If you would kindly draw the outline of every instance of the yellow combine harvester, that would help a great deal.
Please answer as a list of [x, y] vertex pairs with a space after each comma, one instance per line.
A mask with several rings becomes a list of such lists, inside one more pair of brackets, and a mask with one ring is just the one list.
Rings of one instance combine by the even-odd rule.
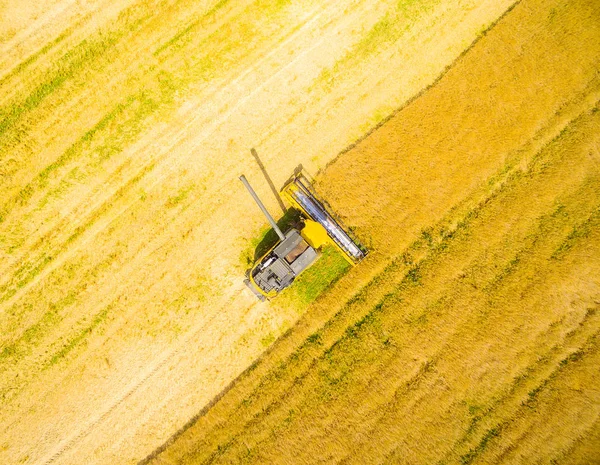
[[311, 265], [318, 258], [318, 249], [327, 244], [331, 244], [341, 252], [348, 262], [355, 265], [365, 257], [366, 252], [339, 224], [317, 198], [306, 177], [301, 173], [295, 175], [281, 190], [282, 196], [302, 214], [303, 226], [299, 229], [292, 228], [284, 234], [264, 206], [243, 175], [240, 178], [270, 223], [280, 240], [263, 256], [259, 259], [247, 273], [245, 283], [260, 300], [270, 299], [293, 283], [294, 279]]

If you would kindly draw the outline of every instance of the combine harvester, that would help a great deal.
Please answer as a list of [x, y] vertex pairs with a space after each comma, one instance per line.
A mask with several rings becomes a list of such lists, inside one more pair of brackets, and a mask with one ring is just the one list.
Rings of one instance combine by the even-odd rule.
[[245, 283], [260, 300], [271, 299], [293, 283], [294, 279], [311, 265], [319, 257], [318, 249], [327, 244], [331, 244], [339, 250], [350, 264], [355, 265], [365, 257], [366, 252], [340, 225], [317, 198], [306, 177], [299, 173], [286, 183], [280, 193], [295, 208], [301, 212], [303, 226], [299, 229], [292, 228], [284, 234], [264, 206], [244, 176], [239, 177], [262, 211], [280, 239], [266, 254], [259, 259], [247, 273]]

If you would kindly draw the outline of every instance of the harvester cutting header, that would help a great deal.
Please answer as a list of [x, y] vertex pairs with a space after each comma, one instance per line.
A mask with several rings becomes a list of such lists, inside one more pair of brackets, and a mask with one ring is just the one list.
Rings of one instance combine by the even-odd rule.
[[294, 175], [281, 190], [281, 195], [301, 214], [302, 225], [299, 229], [291, 228], [284, 234], [262, 203], [244, 176], [239, 176], [279, 237], [279, 241], [247, 271], [245, 283], [260, 300], [270, 299], [293, 283], [294, 279], [311, 265], [319, 256], [318, 250], [326, 244], [331, 244], [340, 251], [349, 263], [355, 265], [365, 257], [366, 252], [340, 225], [317, 197], [308, 180], [304, 174], [300, 173]]

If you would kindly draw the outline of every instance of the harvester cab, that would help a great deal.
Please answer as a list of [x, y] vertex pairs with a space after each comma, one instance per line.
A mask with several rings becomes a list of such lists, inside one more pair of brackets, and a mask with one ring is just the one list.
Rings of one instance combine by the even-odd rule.
[[313, 264], [318, 257], [318, 249], [327, 244], [333, 244], [351, 264], [355, 265], [365, 257], [366, 252], [340, 225], [317, 198], [308, 180], [302, 173], [298, 173], [287, 182], [281, 191], [282, 196], [301, 213], [303, 225], [300, 229], [291, 228], [284, 234], [262, 203], [244, 176], [240, 176], [240, 179], [256, 202], [278, 236], [280, 240], [247, 271], [245, 285], [261, 300], [271, 299], [293, 283], [296, 277]]

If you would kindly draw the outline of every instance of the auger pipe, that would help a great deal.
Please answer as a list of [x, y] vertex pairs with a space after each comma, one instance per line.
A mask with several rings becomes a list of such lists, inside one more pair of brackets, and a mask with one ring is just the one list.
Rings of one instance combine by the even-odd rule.
[[239, 178], [240, 180], [245, 186], [273, 228], [281, 240], [285, 240], [285, 236], [273, 218], [263, 204], [247, 180], [243, 174]]

